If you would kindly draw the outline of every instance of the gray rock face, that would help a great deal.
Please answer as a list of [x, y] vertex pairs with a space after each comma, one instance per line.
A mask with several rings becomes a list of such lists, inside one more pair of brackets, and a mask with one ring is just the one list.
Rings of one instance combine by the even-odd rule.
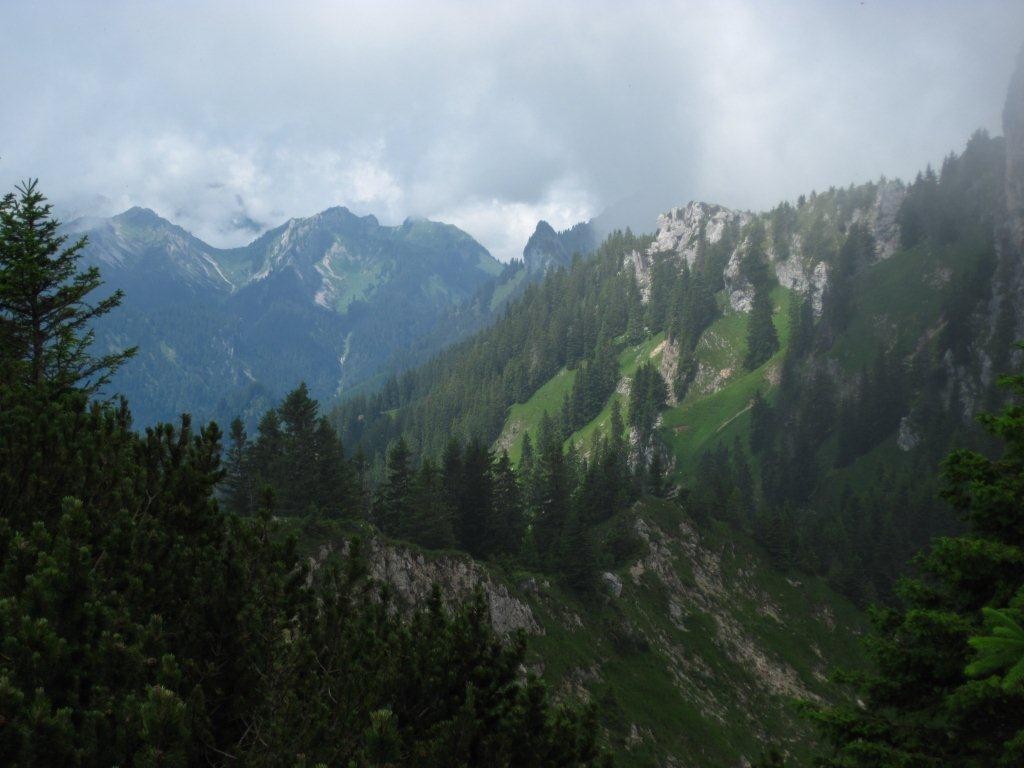
[[582, 222], [562, 232], [557, 232], [545, 221], [540, 221], [524, 248], [523, 256], [527, 269], [531, 272], [545, 272], [553, 268], [570, 266], [574, 254], [586, 255], [591, 253], [600, 245], [600, 239], [591, 222]]
[[1003, 127], [1006, 144], [1006, 197], [1009, 221], [1009, 227], [1014, 247], [1018, 252], [1024, 252], [1024, 47], [1018, 56], [1016, 69], [1011, 81], [1003, 113]]
[[[529, 605], [512, 594], [507, 586], [492, 579], [486, 570], [467, 555], [439, 555], [428, 558], [421, 552], [374, 537], [363, 543], [362, 556], [366, 558], [370, 577], [393, 590], [398, 608], [402, 611], [411, 611], [426, 604], [436, 583], [440, 591], [443, 604], [450, 610], [472, 598], [478, 587], [482, 590], [489, 604], [491, 623], [497, 633], [504, 635], [520, 630], [540, 636], [544, 631], [537, 622]], [[312, 569], [309, 579], [313, 579], [316, 571], [335, 551], [334, 545], [324, 544], [310, 561]], [[539, 592], [546, 583], [539, 585], [531, 578], [531, 584], [522, 586], [525, 591]], [[350, 545], [347, 541], [340, 548], [342, 555], [347, 554]]]
[[722, 237], [727, 227], [733, 224], [744, 225], [752, 218], [751, 214], [726, 208], [720, 205], [691, 201], [685, 207], [672, 209], [658, 218], [658, 230], [655, 241], [650, 248], [650, 252], [674, 252], [686, 260], [691, 267], [696, 259], [702, 226], [708, 244], [717, 243]]
[[917, 447], [920, 441], [920, 437], [915, 430], [909, 416], [904, 416], [900, 422], [897, 437], [897, 445], [900, 450], [906, 452], [910, 451]]
[[872, 230], [876, 243], [876, 252], [878, 259], [888, 259], [898, 248], [900, 235], [897, 216], [906, 194], [906, 187], [899, 181], [886, 181], [879, 185], [875, 202], [870, 215]]
[[623, 589], [623, 582], [619, 576], [611, 572], [604, 572], [601, 577], [603, 585], [609, 593], [616, 598], [620, 597]]

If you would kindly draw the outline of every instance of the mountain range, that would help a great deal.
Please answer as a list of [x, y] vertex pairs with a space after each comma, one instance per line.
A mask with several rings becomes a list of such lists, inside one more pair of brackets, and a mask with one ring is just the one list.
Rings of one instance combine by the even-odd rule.
[[[747, 766], [774, 743], [799, 765], [810, 761], [811, 728], [794, 713], [794, 699], [819, 705], [843, 701], [849, 692], [825, 683], [830, 669], [864, 664], [857, 641], [869, 603], [898, 604], [907, 561], [933, 540], [963, 531], [963, 522], [940, 496], [939, 461], [955, 446], [991, 449], [975, 417], [1007, 403], [996, 378], [1021, 361], [1012, 344], [1024, 334], [1024, 64], [1011, 82], [1001, 138], [979, 131], [957, 152], [906, 182], [890, 179], [811, 192], [761, 213], [695, 200], [662, 213], [651, 236], [615, 231], [603, 239], [592, 222], [560, 232], [540, 221], [521, 260], [502, 266], [465, 233], [444, 224], [410, 220], [395, 228], [338, 208], [273, 229], [243, 249], [215, 250], [146, 210], [134, 209], [110, 220], [76, 222], [68, 229], [90, 235], [88, 256], [127, 297], [124, 309], [97, 329], [111, 349], [138, 343], [143, 350], [117, 381], [143, 422], [180, 410], [253, 419], [302, 378], [322, 401], [344, 394], [329, 416], [347, 451], [360, 450], [358, 489], [345, 502], [286, 517], [312, 561], [340, 556], [354, 527], [371, 540], [371, 569], [416, 604], [438, 581], [453, 603], [481, 586], [491, 597], [495, 623], [534, 635], [530, 663], [565, 700], [594, 705], [603, 738], [623, 765]], [[283, 456], [281, 425], [317, 408], [300, 389], [248, 440], [241, 434], [233, 449], [243, 476], [272, 445]], [[523, 536], [505, 549], [452, 527], [453, 509], [483, 529], [500, 503], [517, 508]], [[478, 465], [513, 478], [507, 498], [459, 484]], [[281, 509], [309, 508], [282, 498]]]
[[374, 382], [381, 374], [413, 365], [485, 324], [499, 308], [552, 266], [568, 266], [574, 251], [593, 251], [597, 239], [588, 223], [559, 234], [541, 221], [524, 254], [524, 261], [502, 266], [484, 247], [456, 226], [411, 217], [398, 226], [382, 226], [374, 216], [357, 216], [342, 206], [306, 218], [294, 219], [261, 235], [245, 247], [216, 249], [148, 209], [134, 208], [107, 219], [81, 218], [64, 227], [68, 236], [88, 236], [84, 262], [100, 267], [107, 290], [122, 289], [126, 296], [121, 312], [96, 324], [97, 339], [104, 348], [140, 347], [138, 358], [116, 375], [109, 389], [130, 398], [138, 425], [169, 419], [184, 411], [225, 423], [238, 414], [250, 422], [301, 380], [324, 401]]

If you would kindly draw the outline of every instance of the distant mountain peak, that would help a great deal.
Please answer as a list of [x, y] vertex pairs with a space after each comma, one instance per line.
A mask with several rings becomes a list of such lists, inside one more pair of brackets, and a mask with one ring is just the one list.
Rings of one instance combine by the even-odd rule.
[[151, 225], [162, 224], [170, 226], [176, 226], [162, 217], [152, 209], [140, 206], [132, 206], [126, 210], [112, 217], [111, 221], [127, 222], [135, 224], [147, 224]]
[[574, 254], [586, 255], [594, 251], [599, 243], [598, 235], [590, 222], [581, 222], [561, 232], [556, 231], [546, 220], [540, 220], [525, 247], [523, 253], [524, 262], [529, 272], [543, 272], [553, 268], [568, 266], [571, 262]]

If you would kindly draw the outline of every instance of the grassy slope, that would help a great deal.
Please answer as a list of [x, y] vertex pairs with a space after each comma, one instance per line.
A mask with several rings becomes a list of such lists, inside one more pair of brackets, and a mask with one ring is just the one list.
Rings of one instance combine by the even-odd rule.
[[691, 469], [702, 452], [723, 439], [732, 442], [733, 436], [744, 431], [750, 402], [757, 390], [768, 391], [774, 384], [779, 365], [785, 353], [789, 338], [788, 315], [792, 292], [778, 286], [772, 294], [776, 309], [773, 318], [780, 342], [780, 351], [760, 367], [752, 371], [744, 371], [741, 363], [746, 350], [747, 314], [730, 312], [720, 318], [703, 334], [697, 349], [700, 362], [717, 369], [731, 371], [721, 389], [710, 394], [690, 392], [682, 404], [665, 411], [660, 436], [676, 457], [679, 469], [684, 473]]
[[[775, 307], [774, 321], [780, 340], [780, 352], [755, 371], [743, 371], [741, 362], [745, 353], [747, 314], [727, 310], [703, 334], [697, 348], [698, 361], [709, 369], [725, 374], [722, 388], [710, 394], [703, 393], [694, 387], [682, 404], [664, 411], [661, 437], [677, 458], [679, 468], [685, 471], [704, 450], [722, 439], [732, 440], [733, 436], [742, 432], [749, 403], [757, 389], [768, 390], [786, 348], [789, 332], [787, 319], [792, 292], [778, 286], [773, 293]], [[523, 433], [528, 431], [534, 439], [544, 410], [557, 416], [564, 396], [571, 388], [574, 372], [564, 370], [545, 384], [525, 403], [512, 406], [497, 445], [508, 446], [512, 461], [519, 461]], [[657, 350], [664, 339], [664, 334], [658, 334], [635, 346], [627, 347], [619, 356], [620, 376], [630, 378], [644, 359], [658, 356]], [[625, 414], [629, 399], [617, 391], [610, 398], [598, 416], [567, 440], [585, 448], [596, 430], [608, 431], [614, 402], [619, 401]]]
[[[571, 390], [576, 372], [564, 369], [534, 393], [525, 403], [515, 404], [510, 409], [501, 435], [496, 442], [499, 447], [507, 447], [512, 462], [518, 462], [521, 454], [523, 435], [528, 432], [535, 442], [544, 411], [557, 418], [561, 411], [563, 399]], [[652, 354], [664, 338], [664, 334], [658, 334], [639, 345], [625, 348], [619, 355], [620, 377], [631, 377], [641, 362]], [[584, 446], [591, 434], [597, 428], [607, 429], [614, 401], [620, 400], [625, 413], [626, 401], [621, 394], [615, 393], [609, 399], [601, 413], [593, 420], [569, 439]]]

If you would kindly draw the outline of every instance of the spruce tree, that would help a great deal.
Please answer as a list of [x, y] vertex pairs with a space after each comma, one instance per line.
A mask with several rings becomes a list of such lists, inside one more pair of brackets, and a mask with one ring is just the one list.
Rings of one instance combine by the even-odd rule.
[[124, 294], [119, 290], [91, 304], [86, 298], [102, 284], [98, 268], [94, 266], [78, 272], [79, 261], [87, 241], [83, 237], [67, 246], [68, 236], [59, 234], [60, 222], [52, 216], [52, 207], [38, 189], [37, 181], [31, 179], [17, 187], [17, 194], [9, 194], [0, 201], [0, 342], [6, 377], [24, 386], [47, 386], [61, 392], [75, 390], [91, 394], [101, 389], [117, 369], [136, 352], [134, 347], [122, 351], [95, 356], [89, 351], [94, 339], [93, 321], [111, 311], [121, 303]]
[[412, 486], [412, 497], [406, 536], [411, 540], [425, 547], [433, 549], [443, 549], [452, 547], [456, 544], [453, 529], [453, 512], [446, 499], [443, 489], [443, 478], [441, 472], [429, 457], [424, 459], [415, 476]]
[[250, 515], [255, 509], [254, 491], [250, 468], [248, 464], [250, 446], [244, 424], [240, 418], [235, 418], [231, 423], [229, 431], [230, 445], [226, 454], [224, 486], [226, 507], [232, 512], [239, 515]]
[[748, 370], [752, 370], [760, 366], [773, 356], [779, 349], [779, 340], [772, 319], [773, 307], [769, 288], [765, 286], [758, 286], [755, 290], [752, 306], [748, 320], [747, 343], [747, 349], [744, 360], [744, 365]]
[[486, 526], [484, 551], [490, 554], [516, 555], [521, 547], [525, 529], [522, 494], [515, 470], [506, 451], [502, 451], [494, 462], [491, 512]]
[[378, 528], [388, 535], [401, 538], [409, 535], [414, 502], [413, 485], [413, 470], [411, 466], [411, 453], [405, 438], [399, 438], [393, 445], [388, 454], [385, 480], [378, 489], [373, 508], [373, 519]]

